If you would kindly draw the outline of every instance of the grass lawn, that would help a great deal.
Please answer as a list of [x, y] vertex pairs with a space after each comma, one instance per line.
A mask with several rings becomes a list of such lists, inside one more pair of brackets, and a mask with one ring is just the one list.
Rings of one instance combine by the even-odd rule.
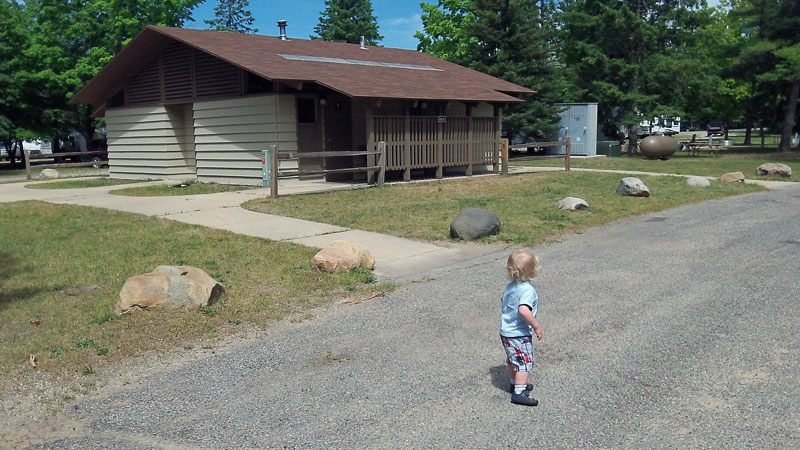
[[[717, 177], [729, 172], [741, 171], [749, 179], [763, 179], [779, 181], [800, 181], [800, 153], [764, 152], [741, 152], [735, 148], [719, 156], [712, 156], [704, 154], [700, 156], [687, 156], [685, 152], [678, 152], [667, 160], [649, 159], [639, 156], [629, 157], [571, 158], [571, 167], [580, 168], [607, 169], [673, 173], [677, 174], [709, 176]], [[755, 176], [756, 167], [766, 162], [783, 163], [793, 168], [792, 178]], [[510, 165], [520, 165], [550, 167], [563, 167], [564, 162], [563, 158], [515, 162], [512, 158]]]
[[[467, 179], [398, 185], [361, 190], [257, 199], [246, 202], [243, 207], [259, 212], [277, 214], [417, 239], [442, 240], [449, 238], [449, 224], [462, 208], [479, 207], [493, 211], [503, 221], [499, 235], [487, 238], [486, 242], [503, 242], [527, 245], [534, 245], [552, 240], [563, 233], [581, 230], [629, 216], [666, 209], [687, 203], [760, 190], [758, 186], [715, 182], [707, 189], [686, 187], [684, 178], [668, 177], [639, 177], [650, 187], [652, 196], [648, 198], [622, 197], [615, 192], [621, 176], [617, 174], [574, 172], [556, 172], [503, 177], [478, 177]], [[588, 211], [566, 212], [556, 209], [556, 203], [566, 195], [584, 198], [591, 205]]]
[[63, 189], [88, 188], [119, 185], [135, 183], [139, 181], [102, 178], [91, 178], [89, 179], [75, 179], [45, 183], [34, 183], [25, 185], [26, 188], [35, 189]]
[[251, 186], [237, 186], [208, 183], [193, 183], [192, 182], [173, 185], [155, 185], [127, 188], [111, 191], [110, 194], [139, 197], [174, 196], [195, 195], [239, 191], [256, 188]]
[[[273, 321], [288, 317], [299, 320], [310, 318], [309, 309], [339, 298], [365, 299], [392, 286], [375, 283], [370, 271], [361, 271], [331, 275], [310, 269], [310, 261], [316, 250], [298, 245], [236, 235], [231, 233], [133, 214], [78, 206], [55, 205], [38, 202], [19, 202], [0, 206], [0, 318], [0, 374], [10, 384], [35, 370], [53, 376], [69, 375], [90, 380], [91, 374], [129, 356], [179, 347], [189, 350], [200, 342], [213, 342], [215, 338], [253, 327], [266, 327]], [[124, 281], [131, 276], [151, 271], [161, 264], [198, 266], [223, 284], [226, 290], [219, 301], [202, 311], [140, 311], [118, 317], [111, 312]], [[93, 285], [101, 286], [101, 291], [71, 297], [67, 289]], [[39, 367], [32, 369], [28, 364], [29, 355], [36, 355]]]

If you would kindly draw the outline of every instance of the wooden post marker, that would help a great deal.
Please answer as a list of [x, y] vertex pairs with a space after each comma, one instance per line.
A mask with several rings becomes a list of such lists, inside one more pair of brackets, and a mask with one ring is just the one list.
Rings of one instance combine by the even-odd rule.
[[509, 139], [505, 138], [501, 138], [501, 161], [502, 167], [501, 176], [508, 176], [509, 150]]
[[565, 171], [570, 171], [570, 165], [571, 145], [571, 141], [570, 137], [566, 137], [565, 152]]
[[270, 146], [270, 188], [272, 198], [278, 198], [278, 149], [277, 145], [274, 144]]

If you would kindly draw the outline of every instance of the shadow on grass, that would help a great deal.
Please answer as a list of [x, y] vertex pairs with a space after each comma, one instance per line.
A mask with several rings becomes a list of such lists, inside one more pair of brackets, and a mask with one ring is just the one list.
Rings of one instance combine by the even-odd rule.
[[14, 301], [29, 299], [42, 292], [46, 289], [42, 286], [31, 286], [12, 289], [8, 289], [5, 285], [8, 279], [15, 274], [31, 270], [29, 266], [22, 264], [20, 259], [17, 256], [6, 253], [0, 253], [0, 309], [2, 309], [8, 304]]

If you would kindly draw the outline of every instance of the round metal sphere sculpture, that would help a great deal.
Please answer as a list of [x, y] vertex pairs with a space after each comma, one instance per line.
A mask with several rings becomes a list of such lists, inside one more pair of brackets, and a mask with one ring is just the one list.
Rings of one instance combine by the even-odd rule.
[[667, 159], [677, 151], [679, 145], [678, 141], [669, 136], [655, 135], [646, 137], [642, 140], [639, 146], [639, 150], [641, 154], [648, 158], [654, 158]]

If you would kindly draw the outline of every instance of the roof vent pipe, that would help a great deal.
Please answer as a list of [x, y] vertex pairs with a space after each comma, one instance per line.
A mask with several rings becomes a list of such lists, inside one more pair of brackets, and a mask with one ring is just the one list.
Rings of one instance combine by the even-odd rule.
[[285, 41], [288, 40], [286, 33], [287, 20], [278, 20], [277, 23], [280, 33], [280, 39]]
[[362, 36], [360, 36], [360, 48], [363, 49], [367, 49], [365, 43], [365, 38], [362, 34]]

